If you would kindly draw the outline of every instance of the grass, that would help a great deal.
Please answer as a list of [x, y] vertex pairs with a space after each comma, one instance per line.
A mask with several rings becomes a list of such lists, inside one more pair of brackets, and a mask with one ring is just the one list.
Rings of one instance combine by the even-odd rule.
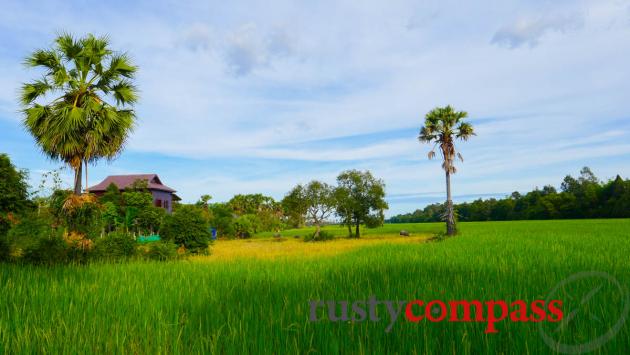
[[[630, 282], [630, 220], [588, 220], [584, 221], [549, 221], [462, 223], [460, 236], [437, 243], [423, 243], [423, 235], [443, 229], [439, 224], [405, 225], [413, 238], [381, 237], [397, 233], [403, 226], [387, 226], [381, 230], [366, 230], [367, 239], [358, 242], [342, 239], [319, 243], [302, 243], [289, 238], [282, 242], [262, 238], [248, 242], [217, 241], [214, 256], [170, 263], [137, 262], [125, 264], [100, 264], [46, 268], [10, 265], [0, 265], [0, 353], [92, 353], [96, 352], [155, 353], [350, 353], [525, 353], [536, 354], [554, 352], [541, 338], [540, 327], [567, 344], [585, 343], [604, 333], [621, 314], [623, 301], [610, 283], [592, 279], [582, 279], [561, 289], [557, 296], [565, 301], [566, 313], [578, 307], [583, 295], [595, 287], [601, 287], [599, 293], [580, 309], [573, 321], [560, 331], [545, 328], [549, 324], [500, 322], [498, 334], [485, 334], [483, 323], [414, 323], [399, 321], [389, 333], [384, 331], [389, 322], [308, 322], [308, 300], [364, 300], [374, 295], [379, 299], [406, 300], [417, 299], [543, 300], [559, 282], [577, 272], [595, 270], [608, 273], [627, 288]], [[630, 327], [626, 322], [612, 339], [596, 349], [595, 353], [628, 353], [630, 349]]]
[[[444, 230], [442, 223], [406, 223], [404, 224], [386, 224], [379, 228], [366, 228], [362, 226], [360, 230], [361, 236], [399, 236], [400, 231], [405, 230], [409, 232], [412, 236], [416, 235], [425, 236], [432, 233], [436, 233]], [[315, 230], [314, 226], [300, 229], [290, 229], [279, 232], [282, 237], [303, 237], [306, 235], [312, 235]], [[348, 237], [348, 232], [347, 227], [336, 225], [323, 226], [321, 230], [329, 232], [337, 237]], [[271, 238], [276, 232], [263, 232], [257, 234], [254, 238]], [[353, 226], [352, 232], [355, 231]]]

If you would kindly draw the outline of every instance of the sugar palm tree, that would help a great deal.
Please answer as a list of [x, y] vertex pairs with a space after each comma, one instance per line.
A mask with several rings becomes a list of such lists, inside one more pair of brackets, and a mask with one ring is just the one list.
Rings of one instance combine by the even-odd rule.
[[447, 192], [446, 211], [445, 216], [447, 228], [447, 235], [452, 235], [456, 234], [456, 226], [451, 191], [451, 183], [450, 178], [456, 171], [454, 164], [456, 157], [463, 161], [463, 157], [457, 151], [455, 145], [455, 140], [458, 139], [466, 141], [475, 134], [472, 125], [462, 120], [467, 117], [466, 111], [455, 111], [449, 104], [448, 106], [435, 108], [426, 114], [424, 126], [421, 128], [418, 139], [423, 143], [433, 143], [434, 145], [428, 155], [429, 159], [434, 158], [436, 154], [434, 149], [438, 148], [443, 159], [442, 167], [446, 175], [446, 186]]
[[74, 194], [79, 195], [82, 191], [82, 167], [85, 163], [87, 184], [87, 163], [96, 163], [100, 158], [114, 159], [122, 150], [134, 124], [135, 118], [133, 107], [137, 100], [137, 90], [132, 81], [137, 68], [130, 61], [126, 54], [113, 52], [106, 37], [97, 38], [91, 34], [76, 40], [72, 35], [63, 34], [58, 36], [52, 49], [38, 49], [25, 59], [25, 64], [29, 67], [44, 68], [43, 78], [22, 85], [20, 95], [24, 115], [23, 124], [32, 135], [44, 154], [54, 160], [59, 160], [70, 166], [74, 171]]

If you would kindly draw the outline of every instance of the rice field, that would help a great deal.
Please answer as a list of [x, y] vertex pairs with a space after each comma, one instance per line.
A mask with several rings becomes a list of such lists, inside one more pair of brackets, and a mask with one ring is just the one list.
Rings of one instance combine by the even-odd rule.
[[[227, 353], [448, 353], [452, 354], [503, 353], [525, 353], [534, 354], [563, 352], [630, 353], [630, 326], [624, 319], [630, 280], [630, 220], [584, 220], [462, 223], [460, 236], [440, 242], [426, 242], [427, 237], [444, 227], [440, 224], [388, 225], [383, 228], [365, 231], [365, 237], [357, 241], [340, 238], [328, 242], [306, 243], [292, 237], [297, 231], [287, 231], [282, 239], [261, 235], [249, 241], [217, 241], [212, 256], [165, 263], [139, 262], [46, 268], [0, 264], [0, 353]], [[497, 322], [498, 333], [487, 334], [485, 323], [397, 321], [387, 333], [388, 322], [309, 320], [309, 300], [366, 300], [372, 296], [382, 300], [444, 299], [523, 300], [528, 302], [549, 297], [562, 299], [570, 322], [558, 324]], [[411, 231], [411, 237], [398, 237], [399, 229]], [[387, 311], [380, 307], [378, 315], [386, 321]]]

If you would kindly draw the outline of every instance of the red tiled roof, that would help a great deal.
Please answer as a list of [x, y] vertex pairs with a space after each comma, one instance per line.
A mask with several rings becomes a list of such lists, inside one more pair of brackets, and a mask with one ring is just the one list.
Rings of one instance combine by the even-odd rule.
[[169, 192], [176, 192], [176, 190], [162, 184], [157, 174], [133, 174], [131, 175], [113, 175], [108, 177], [100, 183], [89, 188], [89, 192], [100, 192], [105, 191], [110, 184], [114, 183], [118, 188], [122, 190], [133, 184], [136, 180], [142, 180], [147, 181], [149, 190], [157, 190]]

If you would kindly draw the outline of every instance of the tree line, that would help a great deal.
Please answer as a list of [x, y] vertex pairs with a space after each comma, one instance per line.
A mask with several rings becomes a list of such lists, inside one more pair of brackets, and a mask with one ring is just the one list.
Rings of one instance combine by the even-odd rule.
[[[567, 174], [561, 183], [559, 191], [549, 184], [541, 189], [537, 188], [525, 194], [515, 192], [501, 199], [479, 199], [472, 202], [459, 203], [455, 205], [456, 215], [459, 221], [489, 221], [522, 220], [567, 219], [600, 218], [630, 218], [630, 180], [624, 180], [619, 174], [613, 179], [606, 181], [602, 181], [596, 177], [589, 167], [584, 167], [577, 178]], [[437, 203], [426, 206], [411, 213], [394, 216], [388, 219], [387, 223], [402, 223], [435, 222], [444, 221], [445, 205]]]
[[348, 236], [359, 238], [361, 225], [372, 227], [381, 225], [384, 221], [384, 210], [388, 208], [385, 198], [385, 186], [383, 181], [374, 177], [369, 171], [347, 170], [337, 176], [337, 185], [335, 186], [316, 180], [294, 186], [280, 201], [276, 201], [271, 197], [260, 194], [238, 194], [228, 201], [220, 203], [209, 203], [210, 196], [204, 195], [195, 205], [206, 210], [210, 225], [216, 228], [219, 235], [246, 238], [263, 231], [278, 231], [289, 228], [301, 228], [308, 224], [315, 226], [315, 233], [308, 238], [319, 241], [323, 236], [321, 226], [335, 218], [348, 227]]

